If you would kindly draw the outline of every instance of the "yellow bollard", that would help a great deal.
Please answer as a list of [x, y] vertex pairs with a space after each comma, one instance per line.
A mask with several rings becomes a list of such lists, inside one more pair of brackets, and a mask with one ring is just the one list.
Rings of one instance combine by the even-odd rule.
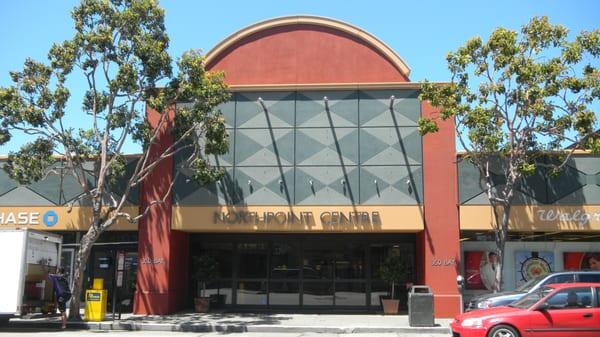
[[86, 299], [84, 319], [87, 321], [101, 321], [105, 318], [107, 303], [107, 290], [103, 289], [103, 279], [98, 278], [93, 280], [93, 284], [92, 289], [86, 290], [86, 294], [85, 299]]

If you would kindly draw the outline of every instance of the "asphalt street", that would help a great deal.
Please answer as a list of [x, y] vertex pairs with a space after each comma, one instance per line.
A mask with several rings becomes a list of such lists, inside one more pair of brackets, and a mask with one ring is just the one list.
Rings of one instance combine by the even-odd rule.
[[318, 333], [250, 333], [221, 333], [217, 332], [207, 333], [164, 332], [160, 331], [105, 331], [75, 330], [64, 330], [22, 329], [12, 329], [8, 330], [0, 330], [0, 336], [37, 337], [81, 336], [86, 337], [100, 337], [105, 336], [110, 337], [153, 336], [157, 337], [166, 335], [170, 336], [191, 337], [214, 337], [218, 336], [239, 337], [332, 337], [429, 337], [449, 337], [449, 334], [413, 334], [391, 333], [364, 333], [342, 334]]

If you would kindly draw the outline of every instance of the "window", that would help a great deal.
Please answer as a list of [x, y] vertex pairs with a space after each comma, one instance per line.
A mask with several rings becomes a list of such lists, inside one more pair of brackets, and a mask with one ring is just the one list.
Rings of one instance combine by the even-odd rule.
[[561, 275], [557, 275], [553, 276], [550, 278], [545, 282], [544, 283], [545, 285], [549, 284], [566, 283], [573, 283], [574, 281], [574, 275], [572, 274], [563, 274]]
[[600, 274], [579, 274], [579, 281], [582, 282], [600, 282]]
[[520, 299], [510, 304], [508, 306], [524, 309], [526, 309], [530, 307], [541, 299], [548, 294], [554, 290], [549, 287], [543, 287], [526, 295]]
[[592, 303], [592, 292], [590, 287], [582, 287], [580, 288], [571, 288], [563, 289], [557, 292], [553, 295], [545, 302], [549, 304], [549, 309], [574, 309], [591, 307]]
[[239, 263], [238, 274], [240, 278], [267, 278], [268, 246], [264, 243], [240, 243], [238, 247], [239, 255]]

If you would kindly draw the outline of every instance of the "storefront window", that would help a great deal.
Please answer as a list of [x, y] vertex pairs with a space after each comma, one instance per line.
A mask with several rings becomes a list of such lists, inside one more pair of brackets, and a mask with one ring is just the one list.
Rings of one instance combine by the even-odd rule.
[[237, 294], [237, 304], [244, 305], [267, 305], [266, 283], [265, 281], [255, 282], [248, 282], [244, 281], [238, 283]]
[[271, 255], [271, 266], [270, 279], [298, 279], [300, 276], [300, 248], [296, 245], [285, 243], [279, 243], [273, 243]]
[[335, 306], [366, 306], [366, 292], [364, 283], [336, 282], [335, 285]]
[[361, 245], [352, 245], [344, 247], [343, 252], [336, 254], [336, 262], [335, 279], [364, 279], [365, 253], [365, 247]]
[[238, 276], [241, 278], [266, 278], [268, 267], [267, 263], [268, 259], [268, 251], [266, 243], [241, 243], [238, 245], [239, 259], [239, 272]]
[[414, 281], [415, 277], [414, 272], [414, 246], [405, 244], [391, 244], [385, 245], [383, 244], [379, 245], [371, 245], [371, 275], [372, 279], [380, 279], [380, 270], [381, 266], [388, 256], [399, 256], [403, 258], [408, 268], [408, 273], [406, 281]]
[[304, 282], [303, 304], [310, 306], [333, 306], [333, 282]]
[[233, 262], [233, 245], [230, 243], [208, 242], [210, 243], [202, 243], [202, 249], [200, 255], [207, 254], [211, 256], [217, 261], [218, 265], [218, 278], [232, 278]]
[[210, 282], [206, 284], [206, 291], [205, 296], [210, 297], [220, 297], [219, 301], [223, 304], [231, 304], [232, 296], [232, 292], [231, 281], [213, 281], [215, 282]]
[[269, 287], [269, 305], [299, 305], [300, 294], [299, 291], [299, 282], [276, 282], [270, 282]]
[[333, 275], [333, 253], [327, 249], [306, 249], [304, 253], [303, 269], [304, 275], [304, 279], [311, 280], [325, 280], [332, 279]]
[[[259, 240], [254, 236], [240, 237], [220, 236], [208, 237], [204, 235], [192, 240], [196, 248], [192, 254], [209, 254], [219, 261], [220, 276], [207, 285], [207, 294], [220, 303], [235, 306], [260, 306], [266, 308], [302, 307], [310, 309], [321, 307], [355, 308], [370, 305], [372, 309], [380, 307], [380, 296], [389, 294], [389, 285], [380, 279], [378, 269], [385, 259], [392, 254], [405, 257], [410, 270], [414, 270], [414, 242], [391, 242], [380, 236], [369, 238], [349, 236], [343, 239], [332, 236], [306, 236], [297, 238], [283, 235], [263, 236]], [[398, 294], [405, 289], [403, 283], [396, 288]], [[413, 278], [412, 274], [406, 278]]]
[[386, 283], [382, 281], [374, 281], [371, 283], [371, 287], [370, 300], [371, 306], [377, 307], [381, 307], [381, 304], [380, 297], [385, 296], [389, 296], [391, 287]]

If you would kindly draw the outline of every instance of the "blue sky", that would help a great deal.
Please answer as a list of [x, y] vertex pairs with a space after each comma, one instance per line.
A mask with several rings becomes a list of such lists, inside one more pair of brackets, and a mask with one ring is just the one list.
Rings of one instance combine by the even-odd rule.
[[[290, 1], [214, 1], [164, 0], [160, 3], [166, 10], [166, 27], [171, 39], [170, 52], [176, 57], [189, 48], [198, 48], [207, 51], [230, 34], [250, 24], [274, 17], [297, 14], [307, 14], [331, 17], [360, 27], [381, 39], [400, 55], [412, 69], [411, 81], [425, 80], [444, 81], [450, 79], [444, 58], [448, 51], [454, 50], [469, 38], [477, 35], [486, 38], [493, 29], [500, 26], [517, 30], [533, 16], [546, 15], [552, 22], [566, 25], [572, 33], [600, 28], [600, 1], [514, 1], [351, 1], [300, 0]], [[19, 70], [27, 56], [43, 61], [52, 43], [70, 38], [73, 32], [70, 11], [79, 1], [73, 0], [32, 0], [12, 1], [4, 0], [0, 8], [0, 28], [3, 38], [0, 48], [0, 86], [10, 86], [9, 70]], [[73, 116], [69, 119], [76, 124], [84, 83], [74, 79], [70, 83], [74, 87], [82, 87], [81, 92], [73, 88], [69, 111]], [[27, 139], [16, 137], [9, 145], [0, 146], [0, 155], [16, 150]], [[136, 152], [136, 145], [130, 144], [126, 147], [127, 152]]]

